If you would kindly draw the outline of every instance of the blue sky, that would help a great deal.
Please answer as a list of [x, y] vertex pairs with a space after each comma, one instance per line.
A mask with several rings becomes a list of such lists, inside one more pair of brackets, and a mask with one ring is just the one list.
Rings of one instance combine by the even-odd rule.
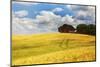
[[93, 6], [89, 6], [77, 5], [61, 4], [44, 3], [28, 2], [19, 2], [13, 1], [12, 4], [12, 19], [13, 33], [18, 34], [26, 34], [41, 33], [54, 32], [58, 32], [58, 27], [64, 24], [69, 24], [75, 27], [79, 24], [95, 24], [95, 7]]
[[74, 16], [72, 15], [74, 15], [73, 12], [74, 11], [72, 11], [68, 8], [65, 6], [67, 5], [57, 4], [43, 3], [38, 3], [34, 5], [33, 3], [33, 5], [31, 4], [30, 6], [26, 5], [24, 5], [21, 3], [13, 3], [12, 8], [13, 12], [19, 11], [22, 10], [27, 10], [29, 14], [28, 13], [27, 17], [32, 18], [36, 16], [38, 13], [39, 15], [39, 12], [43, 11], [41, 10], [51, 11], [56, 8], [59, 8], [57, 7], [64, 9], [61, 11], [53, 12], [58, 15], [65, 16], [66, 14]]

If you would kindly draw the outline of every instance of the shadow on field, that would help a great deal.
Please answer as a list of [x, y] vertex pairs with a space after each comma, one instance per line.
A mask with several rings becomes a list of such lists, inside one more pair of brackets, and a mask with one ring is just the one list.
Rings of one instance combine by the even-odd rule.
[[13, 67], [21, 67], [19, 66], [10, 66]]

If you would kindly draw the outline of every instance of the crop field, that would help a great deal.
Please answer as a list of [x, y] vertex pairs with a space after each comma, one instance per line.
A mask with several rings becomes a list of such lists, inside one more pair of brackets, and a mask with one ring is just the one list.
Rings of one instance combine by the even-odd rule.
[[12, 65], [25, 65], [36, 64], [40, 64], [57, 63], [72, 62], [87, 61], [94, 61], [96, 60], [95, 51], [95, 46], [96, 48], [95, 41], [95, 36], [85, 35], [81, 34], [69, 33], [49, 33], [45, 34], [38, 34], [22, 35], [13, 35], [12, 38]]

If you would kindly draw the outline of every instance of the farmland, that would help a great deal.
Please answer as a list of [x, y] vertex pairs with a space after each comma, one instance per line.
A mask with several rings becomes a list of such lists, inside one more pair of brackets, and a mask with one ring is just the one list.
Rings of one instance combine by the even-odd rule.
[[12, 65], [22, 65], [35, 64], [39, 64], [56, 63], [70, 62], [87, 61], [93, 61], [97, 60], [95, 58], [95, 36], [85, 35], [81, 34], [69, 33], [48, 33], [46, 34], [38, 34], [22, 35], [13, 35], [12, 38]]

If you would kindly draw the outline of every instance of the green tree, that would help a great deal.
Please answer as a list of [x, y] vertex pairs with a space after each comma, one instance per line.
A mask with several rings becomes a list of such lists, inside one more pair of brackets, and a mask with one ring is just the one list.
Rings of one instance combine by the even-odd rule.
[[76, 29], [77, 29], [77, 33], [86, 34], [88, 33], [88, 25], [84, 24], [79, 24]]
[[88, 34], [92, 35], [96, 35], [96, 26], [93, 24], [89, 24], [88, 27]]

